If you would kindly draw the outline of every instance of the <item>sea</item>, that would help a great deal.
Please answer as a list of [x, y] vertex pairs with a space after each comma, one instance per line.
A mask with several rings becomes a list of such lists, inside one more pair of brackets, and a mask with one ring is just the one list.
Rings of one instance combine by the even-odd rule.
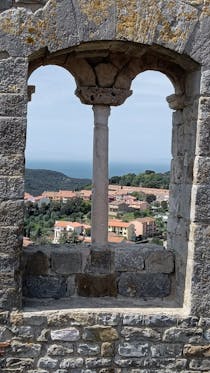
[[[65, 161], [31, 160], [26, 160], [26, 167], [33, 169], [43, 169], [57, 171], [64, 173], [67, 176], [75, 178], [92, 178], [92, 162], [82, 161], [78, 162], [74, 161]], [[129, 173], [133, 173], [138, 174], [143, 172], [146, 170], [152, 170], [156, 172], [166, 172], [170, 170], [170, 162], [156, 163], [136, 163], [110, 162], [109, 167], [109, 177], [116, 176], [120, 176]]]

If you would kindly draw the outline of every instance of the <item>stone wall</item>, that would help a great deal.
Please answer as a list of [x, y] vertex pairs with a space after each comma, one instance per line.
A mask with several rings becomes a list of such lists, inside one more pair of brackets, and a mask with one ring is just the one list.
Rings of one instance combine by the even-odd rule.
[[161, 305], [163, 299], [168, 297], [171, 301], [170, 295], [174, 293], [174, 256], [173, 252], [166, 250], [160, 246], [149, 244], [145, 245], [125, 244], [111, 246], [105, 250], [99, 250], [90, 246], [82, 245], [62, 246], [58, 245], [34, 246], [29, 246], [24, 252], [22, 263], [23, 279], [23, 293], [26, 297], [33, 298], [69, 298], [77, 296], [86, 297], [114, 297], [119, 298], [126, 297], [144, 300], [145, 307], [148, 300], [151, 305], [152, 299], [159, 298], [159, 305]]
[[209, 372], [210, 362], [210, 319], [194, 317], [179, 317], [166, 315], [150, 314], [146, 315], [124, 311], [118, 312], [105, 312], [100, 310], [96, 313], [90, 310], [86, 312], [63, 311], [24, 313], [10, 313], [4, 312], [0, 313], [0, 336], [1, 340], [0, 347], [1, 351], [0, 368], [2, 373], [119, 373], [155, 373], [172, 372], [193, 373]]

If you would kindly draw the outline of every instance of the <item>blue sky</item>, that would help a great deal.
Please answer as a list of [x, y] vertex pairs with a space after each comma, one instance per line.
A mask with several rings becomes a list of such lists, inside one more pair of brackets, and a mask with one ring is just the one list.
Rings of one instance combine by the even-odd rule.
[[[36, 92], [32, 97], [32, 101], [28, 106], [28, 118], [26, 160], [63, 161], [92, 161], [93, 116], [92, 107], [81, 104], [79, 100], [74, 94], [76, 86], [73, 78], [65, 69], [54, 66], [40, 67], [30, 76], [29, 84], [36, 85]], [[171, 153], [172, 112], [164, 98], [174, 92], [172, 84], [167, 77], [158, 72], [148, 71], [138, 76], [132, 83], [133, 94], [122, 106], [112, 108], [109, 122], [110, 136], [110, 143], [109, 154], [110, 162], [145, 163], [169, 164]]]

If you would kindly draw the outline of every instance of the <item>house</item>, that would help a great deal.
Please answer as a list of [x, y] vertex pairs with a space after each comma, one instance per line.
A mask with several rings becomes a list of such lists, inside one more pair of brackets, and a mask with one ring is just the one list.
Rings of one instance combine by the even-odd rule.
[[57, 244], [58, 242], [59, 244], [60, 240], [64, 234], [65, 233], [66, 233], [70, 236], [72, 235], [70, 234], [76, 233], [77, 235], [81, 235], [83, 232], [83, 226], [81, 223], [68, 221], [55, 221], [54, 228], [54, 236], [53, 243]]
[[90, 190], [79, 190], [81, 191], [77, 192], [77, 196], [81, 198], [85, 201], [90, 201], [92, 196], [92, 191]]
[[149, 205], [147, 202], [143, 201], [139, 201], [135, 200], [137, 201], [130, 202], [128, 206], [130, 210], [134, 210], [143, 211], [147, 209], [148, 209]]
[[109, 203], [109, 211], [108, 211], [110, 216], [117, 216], [117, 214], [121, 212], [125, 212], [129, 211], [129, 208], [127, 204], [123, 202], [117, 201]]
[[156, 223], [154, 218], [148, 217], [144, 217], [146, 218], [139, 218], [130, 222], [135, 226], [135, 232], [136, 236], [141, 236], [146, 238], [147, 237], [151, 237], [155, 235], [156, 231]]
[[135, 228], [133, 224], [131, 223], [124, 222], [121, 220], [116, 219], [112, 219], [108, 221], [108, 232], [112, 232], [119, 236], [121, 236], [131, 241], [135, 239]]

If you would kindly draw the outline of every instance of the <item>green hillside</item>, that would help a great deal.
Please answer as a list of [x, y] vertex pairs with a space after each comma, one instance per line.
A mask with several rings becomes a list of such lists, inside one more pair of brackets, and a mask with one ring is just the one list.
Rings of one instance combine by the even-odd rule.
[[76, 190], [80, 189], [84, 186], [91, 183], [91, 179], [85, 179], [71, 178], [60, 172], [48, 170], [40, 169], [26, 169], [25, 176], [25, 191], [35, 196], [42, 194], [42, 192], [47, 191], [70, 190]]

